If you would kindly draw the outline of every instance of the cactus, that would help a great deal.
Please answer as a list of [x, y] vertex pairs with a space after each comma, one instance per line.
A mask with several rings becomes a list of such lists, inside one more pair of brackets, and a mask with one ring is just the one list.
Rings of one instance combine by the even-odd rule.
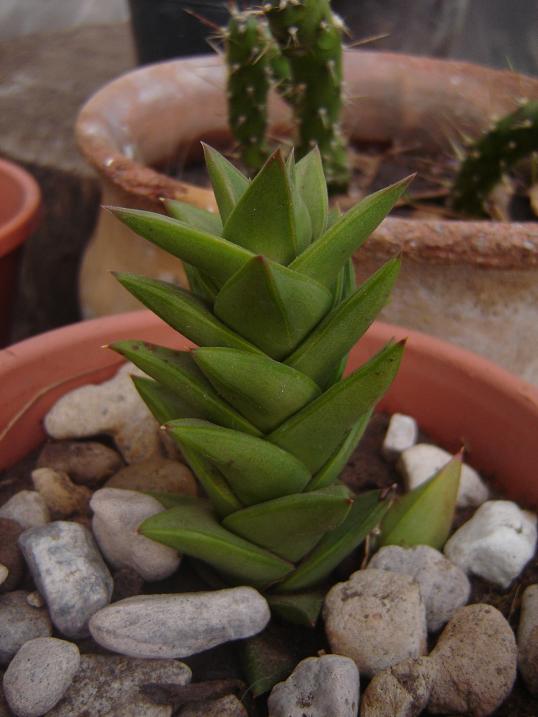
[[342, 106], [342, 41], [343, 25], [339, 18], [332, 13], [329, 0], [272, 0], [263, 6], [271, 30], [290, 66], [293, 88], [287, 97], [293, 107], [299, 125], [297, 154], [300, 158], [317, 144], [321, 152], [326, 178], [331, 187], [345, 190], [349, 181], [349, 168], [345, 143], [340, 126], [340, 117]]
[[538, 150], [538, 101], [525, 101], [512, 113], [504, 117], [471, 146], [454, 182], [451, 194], [451, 203], [454, 209], [469, 216], [484, 217], [488, 216], [485, 206], [485, 202], [489, 194], [505, 173], [518, 161]]
[[342, 22], [332, 13], [329, 0], [274, 0], [263, 5], [263, 14], [255, 11], [242, 12], [232, 11], [226, 33], [226, 59], [228, 67], [228, 98], [230, 127], [241, 148], [243, 162], [250, 168], [259, 169], [267, 154], [266, 134], [267, 120], [267, 94], [271, 83], [293, 109], [298, 126], [297, 157], [302, 157], [316, 145], [320, 149], [327, 181], [333, 189], [346, 189], [350, 174], [345, 142], [340, 127], [340, 117], [342, 106]]
[[270, 62], [275, 52], [274, 42], [265, 23], [261, 22], [257, 15], [251, 12], [241, 12], [233, 11], [231, 15], [225, 35], [226, 41], [226, 60], [228, 67], [228, 113], [230, 128], [240, 147], [242, 160], [249, 169], [259, 169], [269, 156], [269, 151], [266, 140], [267, 118], [267, 97], [269, 89], [271, 70]]
[[318, 587], [336, 566], [379, 523], [389, 506], [378, 490], [356, 496], [336, 480], [366, 426], [374, 406], [392, 382], [402, 356], [403, 343], [390, 343], [352, 375], [341, 378], [346, 355], [387, 301], [398, 272], [399, 259], [390, 260], [356, 290], [350, 257], [390, 210], [409, 184], [409, 178], [367, 197], [341, 217], [329, 216], [327, 189], [317, 148], [296, 164], [292, 153], [286, 161], [278, 150], [251, 182], [214, 150], [205, 147], [206, 158], [221, 217], [172, 200], [165, 203], [172, 218], [141, 210], [111, 209], [129, 228], [192, 266], [193, 288], [190, 292], [161, 281], [128, 274], [117, 275], [122, 285], [166, 322], [200, 346], [191, 351], [178, 351], [135, 341], [120, 341], [111, 347], [140, 367], [150, 378], [134, 378], [137, 388], [156, 417], [177, 442], [208, 498], [160, 496], [167, 510], [143, 522], [141, 533], [205, 562], [231, 584], [250, 584], [264, 591], [275, 612], [298, 621], [313, 623], [323, 600]]

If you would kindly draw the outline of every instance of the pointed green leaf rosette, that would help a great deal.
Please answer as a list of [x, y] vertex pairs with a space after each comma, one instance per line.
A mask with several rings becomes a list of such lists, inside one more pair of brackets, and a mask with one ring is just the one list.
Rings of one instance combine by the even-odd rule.
[[166, 509], [141, 524], [140, 533], [193, 557], [230, 584], [249, 584], [264, 590], [275, 614], [303, 625], [315, 625], [329, 574], [386, 516], [390, 504], [376, 491], [355, 496], [337, 479], [362, 435], [375, 406], [395, 378], [405, 345], [391, 342], [352, 374], [342, 379], [348, 353], [387, 302], [399, 270], [399, 259], [392, 259], [356, 289], [351, 257], [407, 188], [408, 178], [363, 200], [346, 214], [330, 211], [319, 151], [314, 150], [299, 162], [275, 152], [251, 182], [213, 148], [204, 148], [220, 216], [172, 200], [163, 203], [169, 217], [145, 211], [113, 208], [116, 217], [145, 238], [186, 263], [191, 291], [149, 278], [119, 273], [118, 280], [147, 307], [198, 346], [190, 351], [179, 351], [134, 340], [118, 342], [111, 347], [148, 374], [132, 379], [149, 408], [180, 447], [207, 498], [156, 495]]

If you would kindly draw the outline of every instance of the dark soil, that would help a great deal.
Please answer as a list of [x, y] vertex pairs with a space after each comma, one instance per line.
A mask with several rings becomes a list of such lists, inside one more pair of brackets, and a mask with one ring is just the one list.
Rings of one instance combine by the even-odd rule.
[[[252, 717], [265, 717], [267, 713], [264, 695], [254, 698], [265, 686], [285, 678], [302, 658], [330, 651], [321, 626], [313, 630], [285, 625], [275, 619], [261, 635], [241, 643], [231, 643], [182, 660], [191, 666], [195, 683], [206, 683], [199, 693], [208, 697], [213, 689], [217, 697], [224, 681], [233, 680], [236, 694], [242, 698]], [[401, 490], [401, 480], [393, 465], [382, 458], [381, 447], [388, 422], [388, 415], [376, 413], [342, 475], [344, 482], [357, 492], [378, 488]], [[128, 569], [116, 571], [114, 575], [115, 589], [113, 601], [139, 593], [189, 592], [207, 589], [207, 574], [199, 570], [193, 562], [184, 559], [181, 570], [175, 575], [158, 583], [142, 584], [137, 574]], [[536, 555], [517, 580], [505, 591], [472, 576], [471, 603], [485, 602], [500, 610], [516, 631], [518, 625], [521, 595], [526, 586], [538, 583], [538, 558]], [[494, 713], [495, 717], [538, 717], [538, 698], [532, 697], [518, 677], [512, 693], [502, 706]], [[0, 476], [0, 505], [18, 490], [32, 488], [30, 473], [35, 464], [36, 452]], [[363, 547], [345, 560], [334, 573], [333, 582], [344, 580], [353, 572], [360, 568], [365, 559]], [[105, 650], [88, 638], [79, 642], [80, 651], [107, 654]], [[472, 516], [472, 510], [461, 510], [456, 517], [455, 524], [459, 525]], [[34, 590], [30, 576], [26, 575], [20, 588]], [[147, 694], [164, 695], [159, 687], [152, 686]], [[180, 695], [173, 694], [173, 701], [179, 705], [184, 698]], [[428, 436], [421, 434], [421, 442], [429, 442]], [[366, 682], [362, 680], [361, 691], [365, 690]]]

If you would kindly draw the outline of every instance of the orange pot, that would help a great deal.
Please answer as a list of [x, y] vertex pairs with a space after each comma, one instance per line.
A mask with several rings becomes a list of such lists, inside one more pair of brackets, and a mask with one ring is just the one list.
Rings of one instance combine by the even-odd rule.
[[[445, 448], [456, 451], [463, 443], [468, 450], [468, 460], [493, 481], [504, 494], [528, 507], [538, 508], [538, 481], [536, 475], [538, 460], [538, 390], [481, 357], [420, 333], [377, 322], [351, 352], [348, 369], [353, 370], [391, 338], [409, 337], [401, 371], [380, 407], [391, 412], [399, 411], [413, 415], [424, 429]], [[127, 338], [137, 338], [180, 348], [192, 345], [146, 310], [129, 314], [98, 319], [56, 330], [27, 340], [0, 352], [0, 469], [7, 468], [37, 446], [44, 437], [41, 420], [48, 409], [65, 392], [83, 383], [103, 381], [116, 370], [122, 360], [113, 352], [100, 348], [104, 343]]]
[[21, 245], [35, 228], [41, 201], [41, 195], [38, 185], [31, 175], [15, 164], [0, 159], [0, 347], [7, 342], [13, 301], [16, 284]]

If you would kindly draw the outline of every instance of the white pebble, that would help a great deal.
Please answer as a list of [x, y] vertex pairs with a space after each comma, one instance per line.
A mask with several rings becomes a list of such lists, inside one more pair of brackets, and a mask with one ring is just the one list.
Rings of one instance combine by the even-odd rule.
[[534, 554], [537, 536], [536, 515], [528, 511], [523, 511], [513, 502], [500, 500], [486, 502], [479, 508], [471, 519], [460, 527], [445, 544], [444, 552], [448, 559], [468, 573], [474, 574], [505, 589], [517, 577]]
[[146, 375], [133, 365], [128, 363], [119, 370], [114, 378], [99, 385], [87, 385], [69, 392], [59, 399], [45, 417], [44, 424], [48, 435], [57, 439], [66, 439], [88, 437], [107, 433], [112, 436], [118, 449], [127, 463], [135, 463], [149, 458], [161, 452], [160, 432], [158, 423], [154, 418], [136, 390], [130, 375]]
[[93, 533], [107, 561], [115, 568], [128, 567], [132, 568], [146, 581], [156, 581], [166, 578], [176, 571], [180, 563], [180, 558], [176, 550], [145, 537], [137, 532], [138, 527], [145, 519], [163, 511], [163, 506], [155, 498], [135, 491], [112, 488], [104, 488], [95, 492], [89, 505], [94, 512], [92, 523]]
[[0, 517], [9, 519], [15, 521], [24, 529], [30, 528], [43, 525], [50, 521], [49, 511], [43, 498], [38, 492], [30, 490], [22, 490], [12, 496], [0, 509]]
[[414, 418], [403, 414], [395, 413], [391, 417], [382, 447], [382, 452], [386, 460], [395, 461], [403, 451], [411, 447], [416, 444], [418, 433], [418, 427]]
[[[436, 446], [428, 444], [416, 444], [402, 453], [398, 462], [397, 466], [404, 479], [406, 490], [411, 491], [429, 479], [448, 463], [452, 457], [449, 453]], [[488, 500], [489, 490], [477, 472], [472, 468], [464, 463], [462, 467], [460, 485], [457, 502], [458, 507], [465, 507], [478, 506]]]

